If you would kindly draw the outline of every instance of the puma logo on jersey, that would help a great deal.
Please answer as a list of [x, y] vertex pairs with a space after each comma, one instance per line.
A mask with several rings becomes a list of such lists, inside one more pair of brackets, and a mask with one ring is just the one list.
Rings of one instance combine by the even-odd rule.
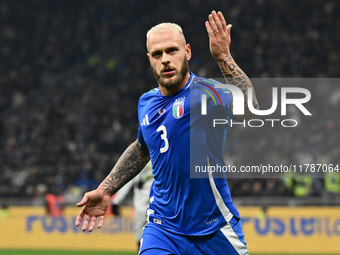
[[141, 122], [141, 126], [149, 125], [150, 123], [149, 122], [148, 115], [147, 113], [143, 119], [142, 124]]

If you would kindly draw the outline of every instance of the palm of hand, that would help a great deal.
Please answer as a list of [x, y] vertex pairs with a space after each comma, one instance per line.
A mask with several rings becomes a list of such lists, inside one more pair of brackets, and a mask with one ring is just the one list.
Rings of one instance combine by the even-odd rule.
[[230, 55], [230, 51], [229, 49], [231, 41], [230, 35], [218, 35], [220, 36], [210, 37], [209, 40], [209, 45], [210, 51], [213, 57], [217, 60], [222, 60], [224, 55], [225, 56]]
[[232, 25], [231, 24], [227, 25], [223, 15], [221, 12], [216, 13], [214, 10], [209, 16], [209, 21], [206, 21], [205, 25], [209, 36], [209, 43], [210, 51], [212, 55], [217, 61], [221, 61], [226, 57], [230, 56], [231, 33], [231, 29]]
[[97, 228], [101, 228], [103, 224], [104, 215], [108, 207], [110, 200], [110, 196], [98, 190], [93, 190], [93, 191], [86, 193], [81, 201], [76, 205], [79, 207], [83, 206], [81, 210], [77, 216], [76, 221], [76, 227], [80, 226], [83, 218], [82, 229], [84, 232], [89, 225], [88, 231], [89, 229], [90, 233], [94, 228], [98, 218], [98, 223]]
[[110, 197], [108, 196], [102, 196], [102, 195], [95, 192], [91, 193], [90, 191], [88, 194], [88, 201], [84, 207], [84, 212], [86, 215], [93, 216], [100, 216], [104, 215], [109, 205]]

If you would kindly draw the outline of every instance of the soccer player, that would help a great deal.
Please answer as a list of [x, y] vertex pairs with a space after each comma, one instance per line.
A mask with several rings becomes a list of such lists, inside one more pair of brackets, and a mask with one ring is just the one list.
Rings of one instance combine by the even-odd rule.
[[[214, 90], [215, 83], [189, 72], [188, 63], [191, 57], [191, 47], [186, 42], [182, 30], [178, 25], [170, 23], [162, 23], [150, 29], [147, 34], [147, 54], [154, 74], [158, 82], [158, 87], [142, 95], [138, 104], [139, 131], [137, 140], [127, 148], [109, 174], [96, 190], [88, 192], [77, 205], [82, 208], [76, 219], [76, 226], [80, 225], [83, 218], [82, 230], [93, 231], [97, 219], [99, 229], [103, 223], [103, 216], [109, 204], [110, 197], [141, 171], [150, 158], [153, 166], [154, 182], [150, 192], [150, 205], [147, 213], [148, 221], [143, 231], [140, 251], [141, 255], [188, 254], [248, 254], [241, 223], [240, 215], [232, 201], [226, 178], [214, 178], [210, 172], [208, 178], [190, 178], [191, 148], [200, 155], [194, 159], [203, 165], [223, 165], [225, 135], [227, 131], [227, 125], [214, 129], [206, 129], [202, 126], [195, 126], [201, 119], [200, 114], [192, 115], [201, 109], [201, 95], [205, 89], [195, 89], [201, 86]], [[222, 13], [213, 11], [205, 24], [209, 37], [210, 51], [220, 68], [228, 83], [239, 87], [247, 98], [248, 87], [254, 88], [247, 76], [237, 65], [230, 54], [230, 38], [231, 24], [227, 25]], [[208, 113], [218, 112], [228, 118], [232, 118], [232, 95], [227, 91], [217, 90], [219, 104], [214, 104], [213, 100], [207, 100]], [[254, 90], [252, 89], [253, 106], [258, 109], [258, 105]], [[244, 117], [252, 115], [246, 105]], [[192, 124], [198, 129], [191, 130]], [[195, 137], [192, 132], [199, 132]]]

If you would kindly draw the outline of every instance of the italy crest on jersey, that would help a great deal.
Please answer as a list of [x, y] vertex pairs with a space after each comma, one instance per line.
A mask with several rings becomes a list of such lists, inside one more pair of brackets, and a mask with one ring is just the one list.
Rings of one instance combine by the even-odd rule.
[[184, 112], [184, 107], [185, 97], [181, 97], [176, 99], [173, 105], [173, 117], [177, 119], [181, 118], [183, 116]]

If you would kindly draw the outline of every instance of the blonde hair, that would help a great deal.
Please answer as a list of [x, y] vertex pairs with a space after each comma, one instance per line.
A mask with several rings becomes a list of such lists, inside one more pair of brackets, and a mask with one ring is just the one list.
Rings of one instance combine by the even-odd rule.
[[184, 36], [182, 28], [178, 25], [174, 23], [170, 23], [168, 22], [166, 23], [161, 23], [151, 28], [146, 34], [147, 42], [151, 34], [152, 34], [156, 32], [173, 31], [177, 31], [183, 38], [184, 43], [186, 46], [186, 40]]

